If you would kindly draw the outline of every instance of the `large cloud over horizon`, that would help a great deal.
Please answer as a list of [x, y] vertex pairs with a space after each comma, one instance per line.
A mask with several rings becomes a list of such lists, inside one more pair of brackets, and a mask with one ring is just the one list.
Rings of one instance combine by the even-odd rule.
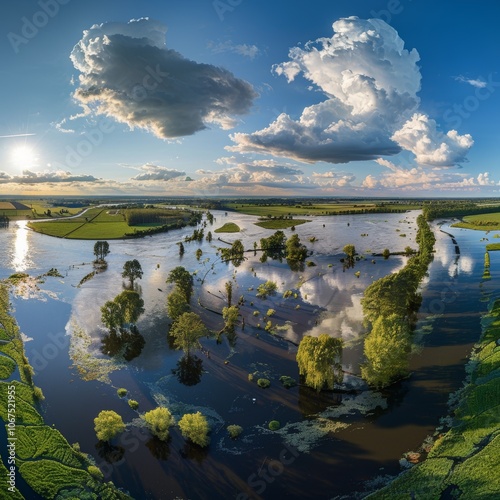
[[408, 51], [398, 33], [384, 21], [377, 19], [362, 20], [354, 17], [339, 20], [333, 23], [333, 36], [320, 38], [301, 47], [295, 47], [289, 50], [289, 61], [273, 66], [274, 73], [286, 77], [288, 82], [292, 82], [300, 75], [325, 96], [325, 101], [304, 108], [297, 121], [284, 112], [267, 127], [249, 134], [238, 133], [231, 136], [234, 143], [228, 150], [242, 153], [255, 152], [275, 155], [311, 163], [319, 161], [334, 163], [376, 159], [381, 156], [392, 156], [405, 149], [416, 153], [417, 160], [421, 158], [420, 147], [423, 142], [429, 142], [424, 158], [432, 165], [435, 157], [440, 165], [450, 166], [463, 160], [470, 145], [454, 131], [448, 132], [447, 148], [441, 148], [443, 134], [430, 125], [426, 131], [427, 137], [416, 137], [409, 133], [412, 118], [418, 111], [420, 100], [417, 94], [421, 86], [421, 75], [418, 63], [420, 56], [415, 49]]
[[234, 117], [248, 112], [257, 94], [249, 83], [237, 78], [228, 70], [208, 64], [201, 64], [184, 57], [179, 53], [165, 46], [167, 28], [159, 22], [144, 18], [126, 23], [102, 23], [84, 31], [82, 39], [76, 44], [71, 54], [71, 60], [79, 73], [79, 86], [74, 93], [74, 98], [85, 110], [113, 117], [116, 121], [126, 124], [131, 128], [139, 127], [147, 130], [162, 139], [166, 139], [190, 135], [207, 128], [207, 124], [214, 123], [226, 129], [235, 125]]

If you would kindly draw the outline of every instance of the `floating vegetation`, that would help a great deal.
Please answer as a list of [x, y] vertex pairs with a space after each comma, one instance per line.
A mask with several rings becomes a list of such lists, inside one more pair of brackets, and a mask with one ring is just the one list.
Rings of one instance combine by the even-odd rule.
[[289, 423], [275, 432], [280, 435], [287, 444], [296, 448], [299, 452], [308, 453], [317, 445], [319, 441], [330, 434], [349, 427], [349, 424], [335, 421], [325, 418], [318, 418], [313, 420], [306, 420], [294, 423]]
[[69, 353], [71, 359], [81, 378], [86, 381], [97, 380], [106, 383], [111, 384], [109, 375], [114, 371], [124, 368], [126, 365], [118, 362], [113, 359], [106, 359], [96, 356], [97, 352], [93, 353], [91, 349], [92, 343], [92, 339], [90, 335], [73, 321], [70, 326], [71, 330]]

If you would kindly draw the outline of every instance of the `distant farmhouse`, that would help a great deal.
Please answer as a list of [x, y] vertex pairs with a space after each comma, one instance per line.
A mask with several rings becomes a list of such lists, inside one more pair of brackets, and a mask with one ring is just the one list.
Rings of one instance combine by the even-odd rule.
[[31, 208], [21, 203], [13, 201], [0, 201], [0, 219], [5, 220], [5, 219], [20, 218], [30, 218], [32, 214]]

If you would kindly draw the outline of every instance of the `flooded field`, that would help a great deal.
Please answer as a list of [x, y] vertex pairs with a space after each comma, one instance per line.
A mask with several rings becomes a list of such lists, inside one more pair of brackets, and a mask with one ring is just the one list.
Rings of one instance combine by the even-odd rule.
[[[45, 278], [42, 284], [21, 286], [12, 297], [15, 316], [25, 337], [27, 354], [36, 372], [35, 379], [46, 395], [41, 407], [47, 424], [56, 426], [71, 443], [79, 442], [82, 450], [93, 455], [106, 477], [138, 499], [294, 498], [354, 498], [374, 478], [398, 473], [402, 454], [418, 448], [447, 412], [448, 395], [462, 385], [466, 358], [480, 334], [480, 319], [495, 288], [488, 282], [481, 282], [485, 241], [479, 241], [483, 233], [432, 225], [437, 238], [435, 258], [422, 288], [423, 296], [411, 362], [412, 377], [384, 391], [370, 391], [358, 376], [362, 356], [364, 327], [360, 302], [365, 288], [376, 279], [400, 269], [407, 261], [405, 256], [371, 256], [386, 249], [400, 253], [408, 246], [416, 249], [417, 212], [310, 218], [311, 222], [296, 227], [296, 233], [313, 253], [308, 259], [317, 265], [292, 272], [286, 262], [260, 262], [260, 253], [246, 252], [247, 259], [238, 267], [221, 262], [216, 249], [241, 238], [246, 249], [274, 232], [257, 227], [253, 216], [214, 212], [216, 221], [204, 231], [212, 230], [214, 241], [184, 243], [186, 251], [180, 258], [177, 243], [193, 232], [188, 228], [139, 240], [110, 241], [109, 268], [78, 287], [82, 278], [92, 271], [93, 242], [55, 239], [31, 232], [22, 221], [1, 230], [0, 279], [21, 271], [36, 277], [56, 267], [64, 278]], [[194, 273], [195, 290], [190, 304], [213, 332], [224, 326], [220, 312], [225, 305], [224, 283], [232, 280], [234, 302], [243, 297], [240, 311], [246, 322], [236, 329], [236, 338], [202, 339], [204, 351], [189, 366], [181, 362], [182, 354], [168, 346], [167, 335], [170, 323], [166, 313], [166, 298], [172, 287], [165, 282], [170, 270], [180, 265]], [[318, 393], [301, 385], [286, 390], [278, 380], [283, 374], [297, 379], [296, 346], [303, 336], [325, 333], [344, 339], [343, 368], [346, 374], [341, 391]], [[135, 257], [145, 273], [139, 284], [146, 310], [136, 325], [141, 335], [125, 346], [113, 343], [100, 322], [100, 307], [123, 290], [122, 263]], [[211, 423], [210, 446], [203, 450], [186, 443], [176, 428], [168, 444], [156, 440], [142, 427], [138, 416], [160, 404], [168, 406], [177, 419], [187, 412], [201, 411]], [[103, 448], [95, 437], [93, 418], [103, 409], [117, 411], [129, 427], [110, 447]], [[340, 261], [345, 244], [354, 244], [362, 258], [346, 270]], [[279, 293], [264, 300], [256, 297], [257, 286], [269, 279], [277, 283]], [[140, 403], [138, 413], [115, 393], [122, 386]], [[239, 225], [242, 233], [217, 234], [213, 231], [229, 220]], [[239, 424], [245, 429], [238, 440], [230, 440], [225, 427], [230, 424]], [[264, 390], [248, 380], [249, 373], [270, 379], [271, 387]], [[275, 309], [271, 319], [278, 336], [263, 331], [268, 309]], [[281, 422], [280, 431], [268, 430], [270, 420]], [[492, 277], [500, 264], [492, 251]], [[203, 253], [198, 261], [194, 253], [199, 248]]]

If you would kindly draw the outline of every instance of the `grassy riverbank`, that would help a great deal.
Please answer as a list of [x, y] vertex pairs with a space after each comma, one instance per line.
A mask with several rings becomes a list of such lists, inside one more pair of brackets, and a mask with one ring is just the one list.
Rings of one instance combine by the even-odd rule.
[[[0, 405], [0, 417], [6, 426], [8, 437], [15, 437], [15, 458], [16, 476], [20, 475], [34, 491], [46, 499], [65, 498], [105, 498], [111, 500], [130, 500], [130, 497], [117, 490], [112, 483], [104, 483], [100, 472], [96, 473], [93, 462], [88, 456], [69, 444], [59, 431], [46, 425], [38, 409], [38, 399], [43, 398], [42, 392], [33, 384], [33, 371], [26, 357], [18, 326], [9, 313], [9, 297], [7, 285], [0, 282], [0, 357], [3, 361], [2, 366], [0, 386], [0, 398], [5, 404]], [[5, 469], [7, 462], [5, 452], [1, 450], [0, 489], [5, 495], [9, 486]], [[15, 371], [18, 367], [20, 375], [14, 380], [6, 381]], [[24, 497], [16, 490], [8, 498], [21, 499]], [[10, 420], [11, 426], [6, 425]]]
[[462, 221], [454, 224], [452, 227], [455, 227], [483, 231], [487, 231], [500, 230], [500, 212], [496, 212], [494, 213], [489, 213], [477, 215], [471, 215], [463, 217]]
[[39, 233], [55, 237], [71, 239], [86, 239], [90, 240], [107, 239], [120, 239], [147, 235], [172, 229], [186, 225], [190, 218], [191, 213], [187, 211], [171, 210], [165, 210], [164, 215], [161, 219], [157, 217], [154, 222], [131, 225], [127, 219], [125, 210], [105, 208], [91, 208], [80, 216], [67, 220], [53, 220], [27, 223], [29, 227]]
[[469, 375], [467, 385], [453, 396], [457, 402], [450, 431], [438, 437], [426, 460], [402, 474], [388, 486], [368, 497], [372, 500], [392, 500], [412, 498], [432, 499], [447, 498], [480, 499], [497, 499], [500, 489], [500, 405], [500, 300], [497, 300], [483, 322], [483, 334], [471, 357], [467, 367]]

